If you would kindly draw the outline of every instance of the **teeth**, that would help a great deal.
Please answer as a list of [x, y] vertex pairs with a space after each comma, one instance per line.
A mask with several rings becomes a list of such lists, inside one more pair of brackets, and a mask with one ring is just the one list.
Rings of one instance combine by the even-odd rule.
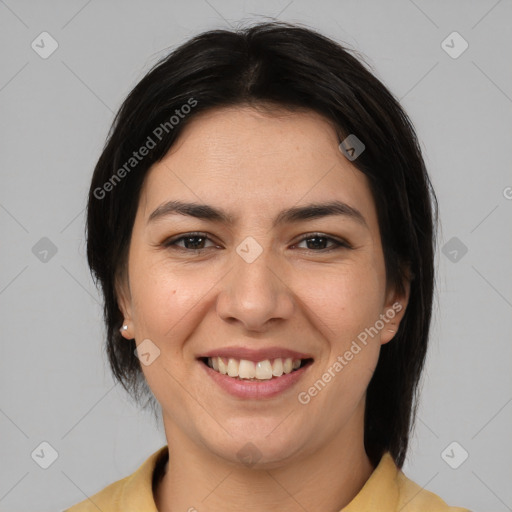
[[237, 377], [238, 375], [239, 367], [239, 363], [235, 359], [231, 358], [228, 360], [227, 371], [228, 376], [233, 377]]
[[208, 366], [222, 374], [235, 378], [254, 380], [268, 380], [291, 372], [299, 368], [301, 364], [301, 359], [283, 358], [275, 358], [272, 362], [268, 359], [255, 363], [248, 360], [237, 360], [233, 358], [225, 359], [218, 357], [210, 357], [208, 360]]
[[284, 360], [283, 367], [283, 372], [286, 374], [290, 373], [292, 371], [293, 367], [292, 359], [290, 358], [288, 358]]
[[223, 360], [219, 357], [218, 358], [214, 358], [218, 360], [218, 365], [219, 369], [218, 371], [222, 374], [227, 374], [227, 370], [226, 365]]
[[269, 360], [263, 360], [265, 361], [261, 361], [256, 364], [256, 378], [261, 380], [265, 380], [273, 378], [272, 377], [272, 367]]
[[283, 362], [281, 358], [276, 358], [278, 359], [275, 359], [273, 364], [272, 367], [272, 372], [273, 376], [277, 376], [278, 377], [282, 375], [283, 373]]
[[[254, 378], [256, 377], [258, 372], [257, 371], [255, 366], [253, 362], [245, 360], [241, 360], [239, 365], [239, 369], [238, 376], [241, 378], [245, 379]], [[262, 378], [259, 376], [258, 374], [258, 378]]]

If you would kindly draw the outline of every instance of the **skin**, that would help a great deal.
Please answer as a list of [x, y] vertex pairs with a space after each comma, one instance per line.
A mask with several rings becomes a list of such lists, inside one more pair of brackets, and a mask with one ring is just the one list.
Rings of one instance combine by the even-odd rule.
[[[340, 510], [354, 498], [374, 470], [363, 444], [365, 393], [377, 363], [381, 345], [391, 341], [406, 308], [409, 286], [401, 296], [387, 283], [376, 209], [366, 177], [347, 160], [338, 148], [339, 141], [330, 122], [314, 112], [263, 111], [241, 106], [211, 110], [195, 117], [163, 160], [150, 169], [142, 190], [132, 234], [127, 271], [118, 288], [118, 299], [129, 329], [122, 335], [139, 343], [148, 338], [160, 349], [160, 356], [142, 370], [160, 406], [171, 460], [154, 496], [158, 510], [259, 511]], [[270, 400], [241, 400], [225, 393], [205, 372], [195, 357], [216, 347], [239, 346], [255, 348], [277, 346], [313, 354], [314, 364], [296, 385]], [[297, 393], [308, 390], [365, 329], [371, 326], [399, 300], [403, 308], [306, 406], [298, 402]], [[285, 208], [337, 199], [357, 209], [364, 216], [364, 224], [348, 216], [330, 216], [272, 227], [272, 220]], [[225, 209], [238, 220], [232, 225], [173, 214], [148, 224], [148, 217], [158, 206], [170, 200], [204, 203]], [[261, 245], [262, 254], [250, 264], [237, 254], [236, 247], [249, 235]], [[244, 465], [237, 454], [249, 441], [257, 448], [260, 458], [253, 466]], [[204, 232], [210, 239], [179, 240], [174, 246], [164, 247], [165, 240], [194, 231]], [[314, 231], [348, 242], [352, 248], [340, 247], [328, 240], [315, 244]]]

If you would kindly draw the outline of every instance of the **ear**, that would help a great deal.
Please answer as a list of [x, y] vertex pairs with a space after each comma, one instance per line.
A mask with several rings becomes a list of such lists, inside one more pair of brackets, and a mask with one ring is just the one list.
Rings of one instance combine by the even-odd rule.
[[117, 275], [115, 279], [115, 293], [119, 309], [121, 310], [124, 318], [123, 324], [128, 326], [126, 330], [120, 329], [121, 335], [126, 339], [130, 340], [134, 338], [134, 330], [132, 318], [131, 295], [127, 273], [123, 271]]
[[410, 277], [403, 280], [403, 285], [398, 287], [394, 286], [389, 288], [387, 294], [385, 303], [381, 317], [385, 325], [381, 332], [381, 344], [387, 343], [395, 337], [405, 313], [408, 304], [410, 293]]

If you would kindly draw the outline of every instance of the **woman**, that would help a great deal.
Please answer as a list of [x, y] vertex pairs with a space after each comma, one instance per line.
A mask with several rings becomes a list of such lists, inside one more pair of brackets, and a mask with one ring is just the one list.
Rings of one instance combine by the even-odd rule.
[[91, 181], [87, 223], [88, 262], [104, 293], [108, 356], [114, 375], [137, 400], [161, 409], [167, 445], [153, 455], [133, 474], [68, 510], [81, 511], [273, 510], [286, 511], [460, 511], [408, 479], [402, 471], [415, 411], [417, 388], [426, 353], [432, 306], [435, 199], [413, 128], [406, 114], [383, 84], [340, 45], [309, 29], [282, 23], [264, 23], [242, 31], [212, 31], [200, 35], [175, 50], [152, 69], [131, 92], [120, 109]]

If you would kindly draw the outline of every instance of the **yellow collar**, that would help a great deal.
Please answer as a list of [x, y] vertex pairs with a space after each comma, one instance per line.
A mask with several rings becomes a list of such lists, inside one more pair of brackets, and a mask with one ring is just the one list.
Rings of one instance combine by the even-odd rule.
[[[431, 492], [424, 489], [408, 478], [404, 474], [396, 465], [390, 453], [386, 452], [382, 457], [378, 465], [357, 495], [353, 499], [341, 512], [469, 512], [469, 510], [455, 507], [450, 507], [440, 498]], [[65, 511], [66, 512], [95, 512], [99, 509], [105, 512], [158, 512], [154, 500], [152, 485], [155, 468], [158, 462], [163, 463], [168, 457], [168, 446], [164, 446], [153, 454], [131, 475], [110, 485], [98, 493]]]

